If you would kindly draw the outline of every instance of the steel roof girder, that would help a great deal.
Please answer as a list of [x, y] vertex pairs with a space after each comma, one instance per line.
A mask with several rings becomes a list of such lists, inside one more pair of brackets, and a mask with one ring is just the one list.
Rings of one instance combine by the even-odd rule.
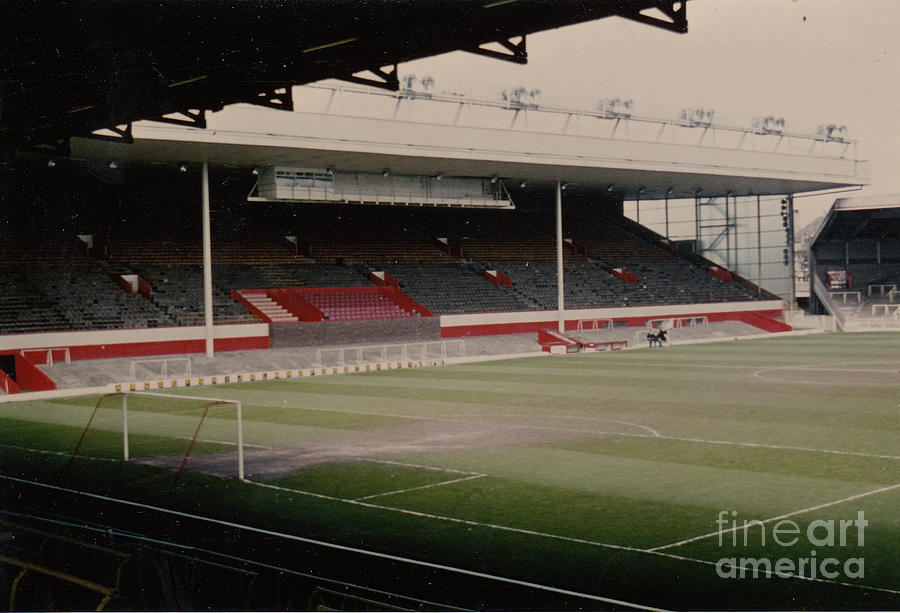
[[[652, 7], [636, 10], [626, 10], [620, 13], [620, 16], [649, 25], [657, 27], [678, 33], [687, 33], [688, 29], [687, 14], [686, 15], [687, 0], [657, 0]], [[664, 14], [668, 19], [664, 19], [643, 13], [649, 8], [656, 9]]]
[[491, 43], [484, 43], [476, 47], [465, 49], [464, 50], [471, 53], [519, 64], [527, 64], [528, 58], [526, 43], [526, 35], [523, 34], [520, 41], [516, 43], [511, 39], [503, 39], [492, 42], [500, 45], [509, 51], [508, 53], [484, 47], [485, 44], [493, 44]]
[[339, 79], [364, 85], [382, 88], [391, 91], [400, 91], [400, 86], [398, 72], [398, 66], [395, 62], [390, 69], [386, 70], [382, 67], [374, 67], [368, 68], [361, 72], [367, 71], [375, 76], [373, 78], [360, 76], [357, 74], [352, 74]]

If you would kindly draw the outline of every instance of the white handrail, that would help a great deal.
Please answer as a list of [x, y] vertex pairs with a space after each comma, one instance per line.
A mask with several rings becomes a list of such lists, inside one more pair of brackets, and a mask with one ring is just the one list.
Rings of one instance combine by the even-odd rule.
[[71, 355], [69, 347], [54, 347], [52, 348], [43, 348], [25, 349], [21, 350], [21, 354], [24, 358], [27, 352], [46, 352], [45, 361], [44, 363], [49, 366], [53, 366], [53, 351], [62, 351], [66, 365], [71, 364]]
[[135, 359], [131, 361], [129, 373], [132, 378], [136, 376], [136, 369], [137, 365], [150, 364], [162, 364], [160, 377], [168, 377], [168, 365], [170, 361], [175, 362], [184, 362], [185, 368], [184, 376], [190, 377], [192, 372], [192, 365], [190, 357], [170, 357], [166, 358], [144, 359]]
[[446, 358], [448, 354], [448, 347], [458, 346], [460, 355], [465, 355], [465, 342], [461, 339], [452, 339], [454, 340], [427, 341], [393, 344], [372, 345], [349, 347], [320, 348], [315, 351], [314, 366], [325, 366], [324, 357], [330, 352], [336, 352], [338, 357], [337, 364], [343, 365], [347, 363], [347, 354], [355, 352], [356, 363], [362, 363], [365, 351], [378, 351], [381, 360], [387, 360], [390, 350], [399, 349], [399, 359], [408, 359], [411, 353], [409, 349], [422, 347], [417, 357], [421, 359], [427, 358], [429, 353], [429, 346], [438, 346], [439, 357]]

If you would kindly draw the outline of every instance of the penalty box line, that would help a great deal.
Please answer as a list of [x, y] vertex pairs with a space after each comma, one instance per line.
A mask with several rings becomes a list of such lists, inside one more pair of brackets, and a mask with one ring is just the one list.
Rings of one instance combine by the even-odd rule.
[[[0, 474], [0, 479], [43, 487], [59, 491], [74, 493], [97, 499], [108, 500], [135, 507], [148, 509], [216, 524], [244, 529], [254, 532], [282, 537], [291, 540], [323, 545], [330, 548], [364, 554], [381, 558], [402, 561], [432, 568], [449, 570], [472, 576], [488, 578], [512, 584], [537, 588], [563, 594], [575, 595], [604, 602], [646, 610], [660, 610], [651, 607], [595, 595], [581, 593], [524, 581], [377, 552], [307, 538], [254, 527], [166, 508], [28, 480]], [[715, 562], [668, 553], [626, 546], [609, 544], [529, 530], [431, 514], [308, 492], [242, 479], [247, 484], [361, 506], [461, 524], [488, 528], [599, 547], [658, 556], [676, 560], [715, 567]], [[835, 581], [792, 574], [790, 578], [896, 594], [900, 591], [872, 586]]]
[[431, 484], [395, 490], [366, 496], [355, 499], [355, 501], [360, 501], [397, 494], [426, 489], [477, 479], [488, 476], [485, 474], [477, 474], [468, 476], [446, 481], [439, 482]]
[[[558, 594], [567, 595], [628, 608], [651, 611], [662, 611], [657, 608], [612, 598], [579, 592], [517, 579], [431, 562], [344, 545], [314, 539], [219, 519], [167, 508], [39, 482], [0, 474], [0, 479], [83, 496], [186, 518], [269, 536], [274, 536], [298, 542], [311, 544], [333, 550], [342, 551], [434, 569], [536, 589]], [[276, 486], [268, 486], [278, 489], [300, 493], [305, 493]], [[245, 483], [257, 485], [268, 485], [241, 479]], [[356, 503], [363, 506], [378, 507], [367, 503]], [[310, 494], [323, 498], [334, 498], [329, 496]], [[380, 507], [391, 511], [391, 507]]]
[[434, 471], [466, 475], [477, 475], [482, 474], [474, 471], [467, 471], [442, 467], [403, 462], [370, 458], [362, 457], [358, 457], [354, 460], [376, 463], [398, 466], [417, 468]]
[[[350, 504], [382, 511], [389, 511], [412, 516], [513, 533], [567, 542], [601, 548], [654, 556], [707, 566], [715, 567], [717, 562], [670, 553], [657, 548], [649, 549], [613, 544], [519, 528], [416, 511], [356, 500], [347, 499], [246, 480], [244, 481], [249, 484], [277, 490]], [[810, 577], [803, 575], [792, 575], [786, 578], [870, 590], [900, 595], [900, 591], [874, 586]], [[778, 576], [774, 571], [763, 571], [769, 576]], [[741, 567], [747, 570], [754, 570], [750, 567]], [[892, 487], [900, 487], [899, 483]]]
[[756, 520], [748, 522], [741, 526], [736, 526], [726, 530], [720, 530], [655, 547], [647, 550], [651, 552], [658, 552], [663, 550], [680, 546], [715, 536], [727, 534], [742, 530], [746, 530], [754, 526], [773, 522], [810, 512], [844, 503], [892, 490], [900, 487], [900, 483], [849, 496], [838, 500], [820, 504], [762, 520]]
[[304, 407], [303, 410], [323, 412], [331, 412], [355, 415], [390, 417], [419, 421], [442, 422], [469, 425], [497, 425], [517, 429], [524, 429], [583, 434], [680, 441], [694, 443], [737, 446], [742, 447], [798, 451], [894, 460], [900, 460], [900, 456], [852, 451], [776, 444], [720, 440], [668, 435], [657, 433], [653, 435], [640, 433], [542, 426], [528, 424], [500, 423], [488, 421], [476, 421], [450, 418], [379, 412], [370, 412], [341, 409], [329, 409], [314, 407]]

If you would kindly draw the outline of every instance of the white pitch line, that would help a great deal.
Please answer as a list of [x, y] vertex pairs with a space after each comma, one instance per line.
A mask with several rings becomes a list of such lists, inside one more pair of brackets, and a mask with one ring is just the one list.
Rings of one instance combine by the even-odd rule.
[[306, 491], [249, 480], [244, 480], [248, 484], [281, 491], [351, 504], [374, 509], [390, 511], [402, 514], [457, 523], [472, 526], [488, 528], [546, 538], [561, 540], [610, 549], [638, 552], [647, 552], [647, 550], [628, 546], [610, 544], [573, 537], [569, 537], [500, 525], [415, 511], [401, 508], [364, 502], [360, 499], [349, 499]]
[[[656, 430], [647, 426], [633, 422], [604, 418], [584, 416], [562, 415], [541, 415], [524, 413], [490, 413], [488, 414], [458, 414], [453, 417], [488, 418], [499, 417], [508, 418], [506, 417], [531, 419], [536, 418], [570, 420], [577, 420], [593, 422], [601, 422], [622, 424], [645, 430], [649, 432], [655, 437], [662, 437], [662, 435]], [[524, 426], [529, 424], [508, 424], [515, 426]], [[488, 423], [497, 424], [494, 422], [486, 422]], [[501, 425], [509, 425], [507, 424], [498, 424]]]
[[766, 381], [771, 381], [780, 383], [818, 385], [847, 385], [845, 381], [824, 380], [820, 381], [800, 380], [767, 376], [768, 373], [775, 373], [783, 371], [818, 372], [864, 373], [887, 374], [896, 375], [900, 374], [900, 370], [894, 369], [886, 369], [844, 368], [839, 365], [831, 366], [819, 364], [807, 364], [805, 365], [791, 365], [775, 366], [759, 368], [753, 372], [753, 377]]
[[[704, 439], [688, 437], [681, 437], [662, 435], [660, 439], [719, 445], [727, 445], [760, 448], [800, 451], [864, 457], [894, 460], [900, 460], [900, 456], [896, 456], [871, 453], [808, 447], [749, 442], [733, 441], [726, 441], [711, 439]], [[641, 435], [627, 434], [622, 434], [622, 436], [627, 436], [649, 438]]]
[[755, 525], [768, 523], [780, 520], [851, 501], [892, 490], [900, 487], [900, 483], [887, 486], [870, 491], [846, 497], [838, 500], [816, 505], [774, 517], [759, 521], [755, 521], [731, 528], [727, 530], [719, 530], [668, 544], [648, 549], [647, 551], [656, 552], [712, 537], [750, 528]]
[[786, 366], [770, 367], [763, 368], [755, 372], [763, 372], [771, 370], [794, 370], [820, 372], [833, 372], [838, 371], [842, 373], [851, 372], [889, 374], [900, 374], [900, 370], [896, 369], [877, 369], [847, 368], [841, 365], [829, 366], [796, 366], [784, 365]]
[[[446, 569], [474, 576], [486, 577], [520, 585], [535, 587], [556, 592], [587, 597], [616, 604], [624, 604], [648, 610], [658, 610], [635, 604], [541, 585], [437, 564], [330, 543], [326, 543], [303, 537], [262, 529], [145, 504], [26, 480], [0, 474], [0, 479], [33, 484], [61, 491], [72, 492], [99, 499], [110, 500], [133, 506], [155, 510], [232, 527], [237, 527], [264, 534], [274, 535], [302, 542], [321, 544], [335, 549], [357, 552], [383, 558], [408, 562], [434, 568]], [[715, 567], [715, 562], [683, 556], [666, 552], [605, 543], [517, 528], [420, 512], [346, 499], [252, 481], [244, 479], [245, 484], [352, 504], [364, 507], [473, 526], [493, 529], [604, 548], [652, 555]], [[896, 594], [900, 592], [886, 588], [808, 577], [801, 575], [792, 575], [786, 578], [811, 581]]]
[[369, 500], [373, 498], [387, 496], [419, 490], [422, 490], [445, 485], [482, 478], [488, 476], [485, 474], [474, 474], [466, 477], [430, 484], [385, 492], [366, 496], [355, 499], [355, 501]]
[[[625, 551], [679, 560], [709, 566], [717, 566], [716, 562], [684, 556], [654, 549], [646, 549], [622, 545], [618, 545], [519, 528], [421, 512], [401, 508], [362, 502], [357, 500], [343, 499], [245, 480], [246, 483], [294, 493], [319, 497], [384, 511], [390, 511], [412, 516], [514, 533], [608, 549]], [[877, 591], [900, 595], [900, 591], [868, 585], [837, 581], [826, 579], [809, 577], [802, 575], [791, 575], [789, 578]], [[766, 575], [777, 575], [773, 570]]]
[[649, 431], [654, 437], [661, 438], [662, 436], [658, 431], [654, 429], [637, 423], [618, 420], [606, 420], [612, 422], [635, 427]]
[[[38, 453], [50, 455], [56, 455], [66, 457], [72, 456], [72, 453], [68, 451], [53, 451], [30, 448], [9, 444], [0, 444], [1, 447], [17, 449], [34, 453]], [[112, 462], [118, 462], [123, 461], [119, 458], [111, 458], [83, 455], [76, 455], [75, 458], [86, 460], [92, 460]]]
[[354, 460], [407, 467], [419, 468], [434, 471], [468, 475], [477, 475], [481, 473], [470, 471], [466, 471], [441, 467], [432, 466], [402, 462], [376, 459], [370, 458], [359, 457]]
[[664, 440], [670, 440], [708, 444], [725, 445], [801, 451], [894, 460], [900, 460], [900, 456], [851, 451], [760, 443], [707, 439], [662, 435], [652, 437], [643, 434], [616, 432], [600, 430], [587, 430], [523, 424], [513, 424], [433, 417], [402, 414], [384, 413], [310, 407], [304, 407], [303, 410], [344, 413], [354, 415], [393, 417], [413, 420], [442, 422], [481, 426], [486, 424], [504, 426], [512, 428], [567, 432], [573, 433], [631, 437], [636, 438], [658, 438]]
[[[211, 439], [201, 439], [193, 439], [197, 442], [218, 444], [232, 446], [237, 446], [239, 443], [232, 441], [223, 441]], [[243, 443], [243, 447], [248, 448], [254, 448], [270, 450], [274, 447], [245, 443]], [[192, 440], [192, 437], [180, 436], [179, 435], [178, 440]]]
[[[231, 528], [237, 528], [251, 532], [319, 546], [339, 551], [344, 551], [381, 559], [401, 562], [422, 567], [448, 571], [470, 576], [562, 594], [578, 597], [620, 606], [626, 606], [643, 610], [660, 611], [660, 609], [616, 599], [574, 591], [467, 569], [390, 554], [308, 538], [293, 534], [284, 533], [229, 521], [185, 512], [158, 506], [42, 483], [0, 474], [0, 479], [33, 485], [58, 491], [76, 494], [95, 499], [110, 501], [138, 508], [142, 508]], [[366, 503], [355, 503], [363, 506], [395, 510], [390, 508]], [[264, 485], [244, 480], [246, 484]], [[332, 498], [327, 496], [320, 496], [324, 498]]]

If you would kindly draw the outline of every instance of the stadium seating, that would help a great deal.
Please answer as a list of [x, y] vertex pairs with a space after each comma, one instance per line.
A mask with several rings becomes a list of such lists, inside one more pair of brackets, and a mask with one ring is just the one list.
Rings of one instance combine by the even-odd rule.
[[[556, 247], [551, 220], [523, 211], [329, 205], [306, 205], [300, 210], [288, 207], [243, 209], [235, 206], [214, 217], [213, 240], [214, 322], [223, 323], [256, 321], [247, 308], [231, 299], [231, 290], [243, 288], [265, 289], [371, 287], [370, 272], [382, 269], [400, 280], [400, 290], [435, 314], [556, 309]], [[82, 242], [62, 228], [52, 235], [8, 233], [2, 244], [4, 293], [0, 305], [0, 334], [55, 330], [197, 325], [203, 323], [202, 252], [197, 216], [186, 215], [175, 203], [160, 203], [158, 210], [140, 212], [149, 223], [87, 227], [97, 238], [91, 254]], [[728, 283], [709, 274], [704, 266], [675, 257], [629, 219], [604, 213], [599, 219], [571, 221], [564, 234], [579, 248], [565, 247], [565, 306], [570, 309], [681, 303], [701, 303], [756, 299], [754, 293], [739, 283]], [[339, 292], [328, 298], [321, 296], [323, 311], [331, 321], [407, 317], [411, 314], [395, 305], [357, 303], [351, 292]], [[154, 288], [148, 297], [126, 294], [115, 280], [122, 274], [138, 274]], [[511, 287], [501, 288], [484, 279], [483, 271], [495, 269], [510, 277]], [[627, 283], [609, 273], [614, 265], [636, 275], [637, 283]], [[178, 223], [162, 223], [167, 214]]]
[[500, 288], [485, 280], [480, 271], [468, 264], [456, 262], [451, 264], [435, 263], [397, 264], [387, 267], [387, 271], [400, 281], [400, 287], [403, 292], [435, 313], [442, 314], [451, 314], [481, 312], [519, 311], [528, 310], [534, 307], [533, 303], [526, 301], [514, 291]]
[[307, 290], [302, 293], [302, 297], [321, 311], [328, 320], [335, 321], [358, 321], [378, 319], [396, 319], [414, 316], [374, 288], [371, 289], [375, 291]]
[[635, 234], [632, 226], [626, 218], [618, 218], [609, 216], [602, 224], [593, 225], [589, 230], [579, 226], [575, 226], [566, 229], [566, 234], [588, 249], [587, 254], [590, 258], [605, 262], [611, 266], [618, 266], [631, 262], [670, 262], [676, 257], [656, 244]]

